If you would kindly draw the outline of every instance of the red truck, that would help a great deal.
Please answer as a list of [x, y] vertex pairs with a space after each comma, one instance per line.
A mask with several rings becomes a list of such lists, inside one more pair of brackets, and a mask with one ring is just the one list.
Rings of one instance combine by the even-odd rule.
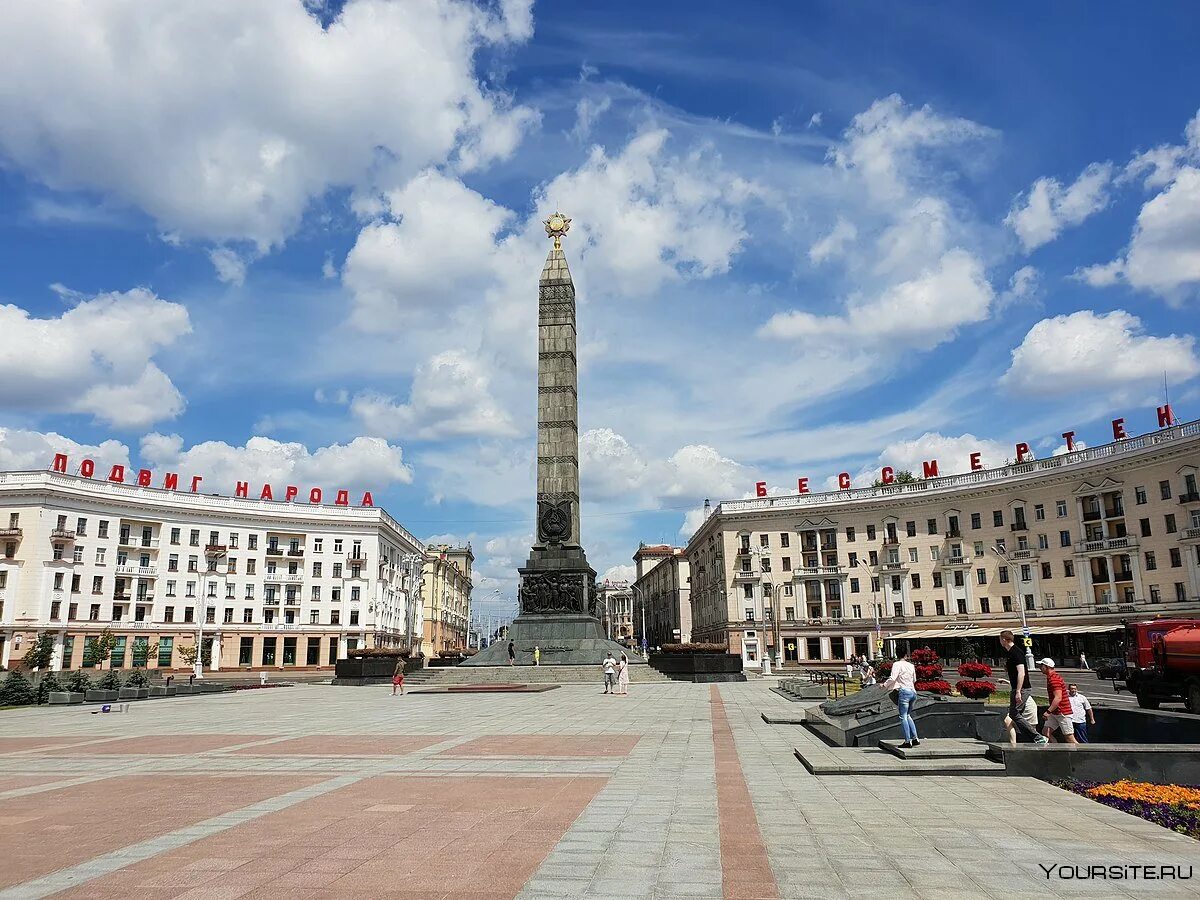
[[1142, 708], [1155, 709], [1163, 702], [1183, 700], [1188, 713], [1200, 713], [1200, 619], [1160, 619], [1126, 624], [1126, 682]]

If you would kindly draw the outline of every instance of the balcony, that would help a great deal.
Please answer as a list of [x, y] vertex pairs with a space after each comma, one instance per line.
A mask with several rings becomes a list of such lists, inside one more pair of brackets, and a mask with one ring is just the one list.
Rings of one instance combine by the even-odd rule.
[[302, 582], [304, 577], [303, 574], [297, 573], [289, 573], [284, 575], [283, 581], [290, 583], [298, 583]]
[[1010, 560], [1014, 560], [1033, 559], [1037, 557], [1038, 551], [1028, 548], [1023, 548], [1010, 551], [1008, 555]]
[[962, 535], [961, 530], [957, 529], [948, 529], [944, 534], [945, 539], [961, 539]]
[[76, 531], [67, 529], [57, 528], [51, 531], [50, 536], [52, 543], [61, 544], [73, 542], [76, 537]]
[[12, 527], [8, 528], [0, 528], [0, 540], [7, 540], [20, 539], [23, 534], [22, 529], [18, 527]]
[[881, 564], [880, 571], [884, 573], [895, 573], [905, 571], [908, 569], [908, 563], [902, 562], [888, 562]]
[[113, 603], [119, 603], [124, 604], [130, 602], [130, 596], [126, 594], [114, 594], [113, 599]]
[[830, 541], [822, 544], [821, 548], [821, 552], [836, 552], [838, 545], [836, 541]]
[[1112, 551], [1136, 549], [1138, 545], [1137, 538], [1130, 536], [1119, 537], [1076, 542], [1075, 553], [1081, 555], [1110, 552]]
[[1200, 540], [1200, 527], [1192, 527], [1183, 530], [1180, 535], [1180, 540]]
[[1113, 579], [1116, 582], [1127, 582], [1132, 581], [1134, 577], [1133, 572], [1129, 570], [1119, 571], [1114, 572]]
[[960, 555], [950, 555], [942, 558], [941, 562], [944, 568], [969, 567], [973, 561], [971, 557]]
[[1024, 531], [1028, 531], [1028, 526], [1026, 522], [1022, 520], [1022, 521], [1015, 522], [1010, 525], [1010, 530], [1014, 532]]
[[265, 552], [268, 557], [272, 556], [279, 557], [283, 556], [284, 552], [282, 548], [276, 547], [268, 547]]
[[835, 577], [840, 577], [843, 573], [842, 566], [801, 566], [793, 570], [793, 579], [830, 576]]
[[296, 558], [304, 556], [304, 549], [290, 549], [286, 551], [286, 556]]
[[355, 554], [352, 550], [346, 557], [346, 564], [366, 564], [366, 557], [360, 552]]
[[279, 598], [268, 598], [263, 601], [264, 607], [279, 607], [280, 603]]
[[759, 572], [751, 570], [739, 570], [734, 573], [734, 582], [745, 581], [751, 581], [760, 579], [761, 575]]
[[1179, 495], [1179, 500], [1180, 504], [1196, 503], [1200, 503], [1200, 492], [1194, 491], [1190, 491]]
[[155, 600], [155, 594], [145, 594], [135, 596], [135, 602], [138, 604], [152, 604]]
[[885, 535], [882, 542], [882, 547], [895, 547], [899, 546], [899, 540], [898, 535]]
[[207, 544], [205, 547], [205, 554], [211, 556], [218, 556], [225, 555], [228, 550], [228, 546], [224, 544]]

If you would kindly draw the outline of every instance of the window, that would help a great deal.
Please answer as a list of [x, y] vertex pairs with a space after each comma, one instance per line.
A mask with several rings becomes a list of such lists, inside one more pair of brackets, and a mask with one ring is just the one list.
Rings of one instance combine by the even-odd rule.
[[965, 578], [963, 570], [960, 569], [953, 572], [953, 587], [965, 587]]
[[53, 586], [54, 590], [59, 591], [63, 590], [64, 576], [64, 572], [58, 572], [54, 574]]
[[250, 600], [254, 600], [255, 590], [254, 585], [250, 584], [246, 584], [245, 599]]
[[764, 533], [760, 535], [760, 547], [765, 548], [769, 548], [769, 535]]
[[194, 614], [194, 608], [190, 606], [184, 608], [184, 623], [191, 623], [195, 621]]
[[860, 593], [860, 582], [858, 578], [850, 578], [849, 581], [850, 593]]
[[870, 550], [868, 555], [869, 565], [872, 567], [877, 567], [879, 563], [878, 562], [878, 553], [874, 550]]
[[252, 559], [246, 559], [246, 575], [254, 575], [256, 572], [256, 560]]
[[920, 589], [921, 585], [919, 573], [911, 573], [911, 579], [912, 587], [915, 589]]
[[1020, 568], [1020, 580], [1023, 582], [1028, 582], [1032, 580], [1031, 571], [1031, 567], [1024, 563]]
[[173, 637], [159, 637], [157, 644], [157, 665], [162, 668], [167, 668], [172, 665], [173, 653]]
[[232, 549], [237, 549], [239, 545], [239, 536], [236, 532], [231, 532], [229, 538], [229, 547]]
[[342, 578], [342, 563], [334, 563], [332, 567], [332, 577], [337, 578]]
[[318, 610], [310, 610], [310, 624], [314, 625], [318, 624], [319, 614]]
[[1069, 530], [1062, 530], [1060, 533], [1060, 547], [1071, 547], [1071, 536]]
[[164, 610], [164, 623], [172, 623], [174, 620], [174, 606], [166, 606]]
[[225, 608], [223, 621], [228, 624], [234, 622], [234, 612], [233, 608]]
[[914, 547], [908, 548], [909, 560], [912, 564], [918, 562], [919, 558], [919, 553], [918, 549]]
[[1052, 568], [1050, 562], [1043, 562], [1041, 565], [1041, 577], [1044, 579], [1050, 579], [1052, 576]]
[[1063, 518], [1067, 517], [1068, 511], [1067, 506], [1067, 502], [1063, 500], [1058, 500], [1056, 503], [1056, 516], [1059, 518]]
[[79, 593], [81, 589], [81, 574], [76, 573], [72, 575], [71, 584], [71, 593]]
[[873, 592], [878, 592], [880, 588], [880, 580], [876, 577], [871, 577], [871, 588]]
[[980, 568], [976, 570], [977, 583], [981, 585], [987, 585], [987, 576], [986, 569]]
[[936, 535], [938, 532], [938, 524], [936, 518], [929, 518], [927, 521], [927, 534], [932, 535]]
[[[337, 588], [331, 588], [330, 598], [332, 602], [340, 602], [341, 598], [341, 589]], [[750, 585], [743, 585], [748, 590], [750, 589]]]
[[181, 528], [172, 528], [170, 532], [170, 539], [169, 541], [171, 545], [180, 545]]
[[243, 608], [243, 623], [249, 624], [253, 622], [253, 609], [249, 608]]
[[1170, 500], [1172, 495], [1170, 482], [1166, 480], [1159, 482], [1160, 496], [1161, 500]]
[[[761, 568], [762, 572], [767, 573], [771, 572], [771, 560], [768, 556], [761, 559]], [[357, 567], [354, 567], [353, 575], [357, 577]], [[356, 587], [354, 590], [358, 590]]]
[[790, 545], [790, 539], [788, 533], [780, 533], [780, 548], [788, 548]]
[[1150, 519], [1146, 518], [1139, 519], [1140, 534], [1144, 537], [1148, 537], [1152, 535]]
[[261, 664], [265, 666], [275, 665], [276, 660], [277, 638], [273, 637], [265, 637], [263, 641], [261, 655]]
[[791, 561], [790, 557], [782, 557], [782, 571], [786, 572], [791, 571]]
[[902, 589], [902, 578], [898, 575], [893, 575], [891, 578], [891, 590], [894, 592], [900, 592]]
[[341, 553], [343, 549], [343, 539], [334, 539], [333, 552], [336, 553]]
[[321, 591], [320, 586], [313, 585], [311, 589], [311, 597], [312, 601], [319, 602], [321, 598]]
[[1007, 566], [1000, 566], [998, 569], [998, 578], [1000, 583], [1008, 583], [1009, 579], [1009, 571]]
[[846, 538], [847, 542], [851, 542], [855, 541], [855, 527], [846, 527]]
[[874, 525], [867, 525], [867, 539], [870, 541], [874, 541], [876, 538], [876, 529]]
[[1186, 599], [1186, 593], [1185, 584], [1181, 582], [1176, 582], [1174, 586], [1175, 590], [1175, 598], [1177, 602], [1184, 602]]
[[920, 601], [914, 601], [913, 606], [915, 616], [919, 617], [923, 616], [923, 603]]
[[[198, 557], [194, 556], [190, 556], [188, 560], [187, 571], [193, 573], [198, 572]], [[209, 561], [212, 562], [216, 561]]]
[[330, 625], [340, 625], [340, 611], [336, 610], [332, 610], [330, 614]]
[[1003, 527], [1003, 510], [995, 510], [993, 513], [993, 523], [994, 527]]
[[1149, 589], [1149, 602], [1156, 604], [1161, 602], [1161, 592], [1159, 586], [1155, 585], [1151, 585]]
[[931, 545], [929, 549], [930, 553], [930, 557], [931, 561], [937, 562], [940, 558], [940, 547], [935, 545]]
[[323, 552], [323, 538], [313, 538], [313, 552], [318, 553]]
[[200, 533], [199, 529], [193, 529], [190, 531], [189, 546], [194, 546], [198, 547], [200, 543]]
[[1177, 533], [1176, 518], [1174, 514], [1168, 514], [1164, 516], [1166, 533]]
[[1071, 559], [1064, 561], [1064, 576], [1069, 578], [1075, 576], [1074, 567], [1074, 563]]
[[905, 526], [906, 530], [906, 536], [911, 537], [916, 537], [916, 525], [915, 521], [907, 521]]
[[360, 598], [360, 587], [352, 587], [351, 590], [351, 596], [350, 598], [352, 602], [357, 602]]
[[313, 562], [312, 573], [313, 577], [322, 577], [322, 562]]
[[1157, 566], [1155, 553], [1152, 551], [1145, 551], [1145, 567], [1147, 571], [1151, 571], [1156, 570]]
[[1179, 548], [1172, 548], [1169, 550], [1170, 562], [1171, 567], [1179, 567], [1182, 565], [1181, 554]]
[[1143, 505], [1147, 503], [1147, 492], [1145, 487], [1135, 487], [1135, 503], [1138, 505]]
[[954, 537], [959, 536], [959, 518], [953, 515], [948, 517], [948, 526], [949, 536]]
[[932, 582], [934, 588], [941, 588], [943, 584], [942, 572], [934, 572], [932, 576]]
[[256, 550], [258, 547], [258, 536], [255, 534], [248, 534], [248, 549], [252, 550]]

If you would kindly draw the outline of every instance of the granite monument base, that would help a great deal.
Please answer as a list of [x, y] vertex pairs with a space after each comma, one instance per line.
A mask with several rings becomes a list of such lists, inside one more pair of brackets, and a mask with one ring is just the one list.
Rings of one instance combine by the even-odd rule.
[[[881, 685], [865, 687], [858, 693], [822, 704], [805, 712], [805, 726], [833, 745], [845, 747], [875, 747], [884, 739], [903, 739], [896, 705]], [[987, 708], [984, 701], [952, 698], [919, 691], [910, 712], [921, 738], [970, 738], [990, 742], [1006, 739], [1002, 720], [1007, 709], [1001, 707]]]
[[534, 647], [540, 648], [540, 663], [544, 666], [577, 665], [599, 666], [610, 651], [617, 660], [624, 651], [631, 666], [645, 665], [645, 660], [619, 643], [606, 638], [600, 623], [595, 617], [579, 614], [541, 615], [520, 615], [509, 628], [507, 640], [500, 640], [461, 663], [460, 667], [508, 666], [508, 642], [513, 642], [517, 665], [524, 666], [533, 665]]

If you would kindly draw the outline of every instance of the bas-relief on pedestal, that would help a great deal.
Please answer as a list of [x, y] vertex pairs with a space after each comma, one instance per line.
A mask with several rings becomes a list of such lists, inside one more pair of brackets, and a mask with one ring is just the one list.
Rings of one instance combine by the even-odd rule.
[[[545, 221], [547, 235], [554, 240], [539, 279], [536, 517], [535, 541], [525, 566], [520, 569], [519, 614], [508, 632], [521, 662], [530, 661], [534, 646], [540, 647], [542, 664], [599, 664], [609, 650], [618, 655], [624, 648], [605, 637], [597, 615], [595, 577], [580, 541], [580, 518], [575, 291], [560, 240], [569, 229], [570, 219], [556, 212]], [[476, 665], [507, 664], [507, 644], [498, 642], [463, 664]], [[630, 663], [642, 663], [640, 657], [633, 656]]]

